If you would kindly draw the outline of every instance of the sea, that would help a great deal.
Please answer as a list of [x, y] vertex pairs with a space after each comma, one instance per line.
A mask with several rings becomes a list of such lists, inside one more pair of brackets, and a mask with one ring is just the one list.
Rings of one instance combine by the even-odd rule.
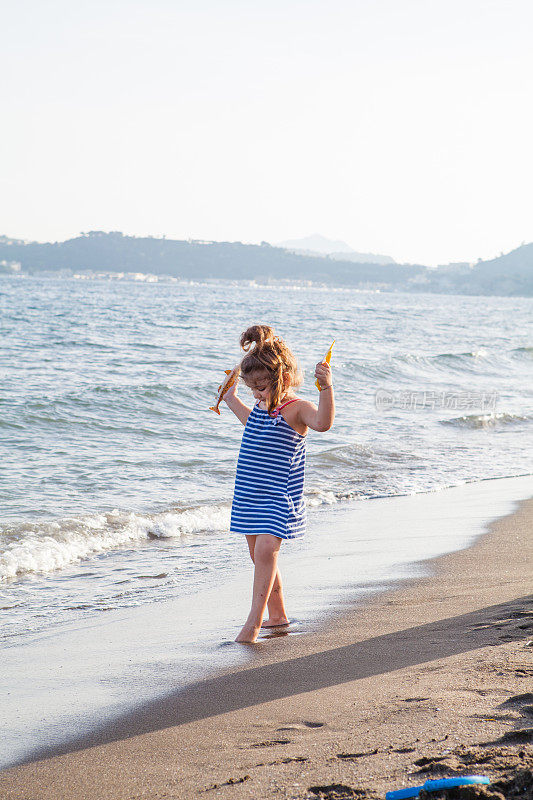
[[[393, 293], [278, 281], [196, 282], [151, 276], [27, 275], [0, 276], [0, 648], [13, 647], [73, 622], [92, 621], [109, 611], [193, 596], [225, 584], [249, 562], [243, 537], [227, 530], [242, 425], [223, 402], [220, 417], [210, 411], [225, 371], [240, 360], [239, 336], [251, 323], [271, 324], [297, 357], [305, 376], [297, 395], [318, 403], [313, 371], [335, 339], [332, 361], [337, 416], [329, 432], [309, 431], [305, 495], [311, 527], [326, 510], [390, 497], [419, 495], [492, 479], [533, 474], [533, 298]], [[382, 574], [387, 555], [387, 543], [371, 549], [375, 575]], [[252, 406], [252, 395], [241, 383], [238, 395]], [[408, 556], [414, 562], [426, 555], [422, 544]], [[310, 545], [297, 539], [288, 545], [295, 551]], [[452, 538], [441, 549], [460, 547]]]

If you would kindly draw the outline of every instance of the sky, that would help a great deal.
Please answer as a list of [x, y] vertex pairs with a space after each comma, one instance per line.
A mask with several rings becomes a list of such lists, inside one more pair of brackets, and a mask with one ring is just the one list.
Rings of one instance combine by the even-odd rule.
[[532, 185], [533, 105], [531, 101], [533, 6], [530, 0], [188, 0], [92, 0], [91, 4], [62, 0], [19, 0], [2, 4], [0, 168], [0, 234], [37, 241], [61, 241], [89, 230], [120, 231], [127, 235], [271, 243], [318, 234], [347, 242], [357, 251], [387, 254], [398, 261], [431, 265], [495, 257], [533, 240]]

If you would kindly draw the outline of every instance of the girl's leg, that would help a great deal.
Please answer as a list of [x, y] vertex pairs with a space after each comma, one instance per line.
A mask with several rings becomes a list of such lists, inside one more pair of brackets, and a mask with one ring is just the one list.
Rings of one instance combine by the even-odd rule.
[[[279, 567], [277, 567], [276, 574], [273, 586], [267, 602], [268, 612], [268, 619], [263, 625], [263, 627], [273, 627], [281, 625], [285, 625], [289, 622], [285, 609], [281, 578]], [[254, 562], [254, 552], [256, 535], [246, 535], [251, 558]]]
[[247, 620], [235, 641], [252, 643], [256, 641], [267, 604], [267, 601], [273, 586], [277, 568], [277, 560], [281, 542], [281, 538], [268, 534], [259, 534], [256, 538], [254, 550], [254, 562], [255, 566], [253, 587], [252, 606]]

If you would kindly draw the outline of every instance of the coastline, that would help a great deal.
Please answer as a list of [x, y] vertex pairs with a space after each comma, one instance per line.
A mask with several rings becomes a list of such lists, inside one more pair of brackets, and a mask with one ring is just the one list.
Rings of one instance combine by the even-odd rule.
[[248, 649], [250, 656], [223, 672], [141, 706], [102, 726], [99, 731], [68, 746], [65, 753], [0, 772], [2, 797], [76, 798], [187, 797], [207, 791], [209, 797], [312, 797], [309, 787], [337, 783], [380, 792], [406, 784], [402, 776], [417, 757], [429, 757], [439, 747], [438, 740], [458, 746], [503, 735], [523, 719], [519, 710], [496, 712], [494, 703], [519, 694], [525, 678], [511, 664], [527, 660], [532, 651], [523, 649], [533, 611], [531, 592], [533, 505], [532, 498], [522, 501], [512, 514], [494, 520], [472, 546], [423, 562], [430, 574], [410, 578], [361, 602], [346, 602], [312, 635], [275, 636]]

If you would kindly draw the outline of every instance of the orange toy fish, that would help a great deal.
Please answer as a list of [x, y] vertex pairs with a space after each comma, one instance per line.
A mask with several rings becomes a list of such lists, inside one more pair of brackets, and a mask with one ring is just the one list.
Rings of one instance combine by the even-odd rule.
[[230, 370], [224, 370], [227, 377], [223, 383], [218, 388], [219, 393], [216, 405], [208, 408], [220, 415], [219, 406], [222, 401], [223, 397], [235, 382], [240, 374], [240, 365], [238, 365]]
[[[332, 351], [333, 346], [336, 340], [333, 340], [333, 341], [324, 359], [324, 361], [328, 364], [330, 364], [330, 362]], [[315, 383], [319, 391], [323, 391], [317, 379]]]

